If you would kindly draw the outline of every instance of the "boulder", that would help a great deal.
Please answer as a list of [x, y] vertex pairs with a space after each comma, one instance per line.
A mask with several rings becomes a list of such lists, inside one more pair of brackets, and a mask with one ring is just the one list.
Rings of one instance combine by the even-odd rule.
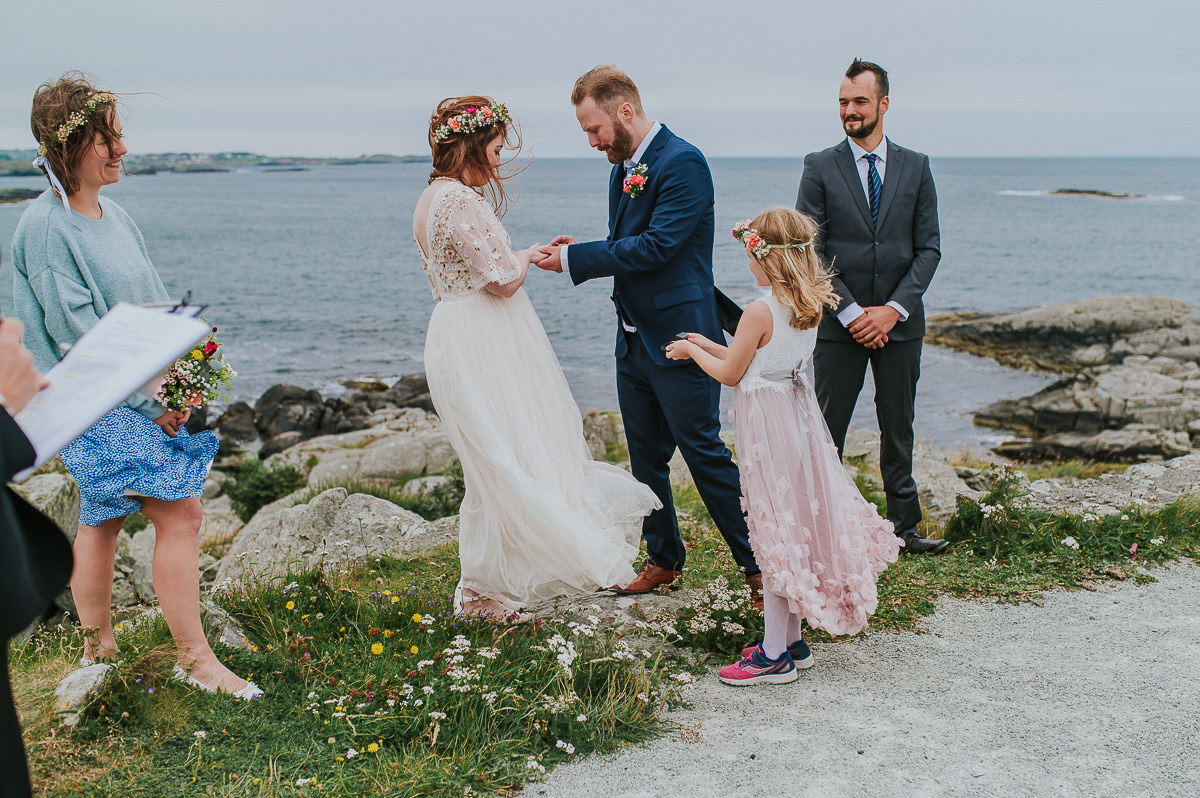
[[[944, 523], [956, 510], [958, 497], [979, 498], [983, 492], [968, 485], [948, 462], [944, 454], [932, 447], [918, 441], [914, 447], [913, 464], [913, 477], [918, 489], [920, 504], [926, 516], [937, 523]], [[848, 434], [843, 449], [845, 457], [864, 457], [873, 479], [882, 484], [879, 474], [879, 451], [880, 439], [878, 431], [863, 429], [852, 429]]]
[[417, 553], [442, 540], [434, 535], [428, 523], [415, 514], [385, 500], [363, 494], [350, 494], [343, 488], [332, 488], [317, 495], [306, 504], [288, 506], [289, 500], [283, 499], [265, 507], [244, 527], [218, 568], [217, 579], [219, 589], [229, 580], [239, 582], [251, 577], [281, 576], [288, 568], [322, 567], [334, 571], [349, 563], [382, 555], [399, 556]]
[[254, 408], [256, 429], [265, 441], [287, 432], [298, 432], [303, 439], [316, 435], [325, 406], [319, 392], [290, 385], [275, 385], [260, 397]]
[[434, 476], [414, 478], [410, 480], [406, 483], [401, 491], [401, 496], [407, 499], [416, 499], [427, 495], [435, 489], [449, 482], [449, 478], [441, 475], [434, 475]]
[[259, 433], [255, 423], [255, 411], [248, 403], [239, 401], [229, 405], [215, 423], [214, 427], [218, 430], [222, 439], [229, 439], [241, 443], [248, 443], [258, 439]]
[[405, 375], [393, 386], [393, 390], [397, 392], [396, 402], [398, 407], [404, 407], [419, 408], [431, 413], [436, 413], [430, 396], [427, 379], [424, 374]]
[[80, 722], [82, 713], [96, 696], [114, 666], [107, 663], [97, 663], [92, 665], [74, 670], [61, 680], [55, 688], [55, 699], [57, 712], [65, 726], [74, 727]]
[[80, 510], [80, 494], [78, 485], [68, 473], [47, 473], [32, 476], [22, 483], [12, 485], [13, 489], [26, 500], [55, 522], [73, 544], [77, 532]]
[[291, 466], [305, 474], [311, 487], [327, 486], [354, 480], [369, 480], [401, 483], [412, 477], [444, 473], [457, 459], [437, 416], [416, 408], [405, 408], [394, 412], [369, 429], [316, 437], [300, 443], [270, 457], [265, 464], [269, 468]]

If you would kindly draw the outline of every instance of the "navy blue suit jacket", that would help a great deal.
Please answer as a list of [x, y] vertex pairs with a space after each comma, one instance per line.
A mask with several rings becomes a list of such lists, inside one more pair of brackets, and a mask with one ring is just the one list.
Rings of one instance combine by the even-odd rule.
[[[698, 332], [713, 340], [723, 341], [714, 294], [712, 258], [714, 235], [714, 188], [708, 164], [699, 150], [663, 127], [651, 142], [640, 161], [647, 166], [645, 186], [636, 199], [622, 192], [626, 173], [622, 164], [615, 165], [610, 180], [609, 237], [605, 240], [571, 245], [568, 252], [570, 277], [575, 284], [599, 277], [614, 277], [613, 299], [618, 313], [638, 329], [640, 339], [657, 365], [676, 367], [690, 362], [668, 360], [659, 347], [680, 332]], [[625, 337], [617, 325], [616, 357], [626, 356]]]

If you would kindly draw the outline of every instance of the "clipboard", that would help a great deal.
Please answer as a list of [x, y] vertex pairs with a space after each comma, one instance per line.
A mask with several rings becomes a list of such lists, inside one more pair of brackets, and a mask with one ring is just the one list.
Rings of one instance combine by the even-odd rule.
[[52, 384], [38, 392], [14, 419], [32, 444], [36, 454], [34, 466], [17, 474], [14, 481], [23, 481], [38, 466], [51, 458], [115, 407], [143, 388], [210, 332], [209, 323], [196, 318], [205, 306], [190, 305], [186, 298], [178, 304], [146, 307], [119, 302], [69, 348], [61, 360], [44, 375]]

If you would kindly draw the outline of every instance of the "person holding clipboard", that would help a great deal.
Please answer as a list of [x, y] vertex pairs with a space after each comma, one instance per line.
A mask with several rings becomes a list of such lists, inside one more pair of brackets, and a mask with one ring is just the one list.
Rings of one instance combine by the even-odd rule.
[[[205, 638], [199, 610], [198, 535], [204, 512], [199, 499], [219, 443], [213, 433], [187, 434], [187, 410], [171, 410], [135, 393], [62, 450], [62, 459], [80, 486], [82, 504], [71, 586], [81, 625], [90, 630], [81, 665], [118, 657], [110, 610], [115, 546], [126, 516], [139, 510], [155, 525], [154, 584], [163, 613], [179, 651], [175, 677], [206, 690], [228, 692], [247, 699], [262, 695], [258, 687], [234, 674], [219, 661]], [[36, 163], [52, 185], [22, 214], [12, 245], [16, 315], [25, 323], [25, 340], [39, 371], [48, 371], [75, 342], [119, 302], [147, 305], [169, 302], [169, 296], [149, 257], [140, 231], [121, 207], [100, 194], [100, 189], [121, 179], [124, 146], [116, 94], [98, 89], [82, 73], [69, 73], [38, 88], [32, 104], [31, 127], [40, 147]]]

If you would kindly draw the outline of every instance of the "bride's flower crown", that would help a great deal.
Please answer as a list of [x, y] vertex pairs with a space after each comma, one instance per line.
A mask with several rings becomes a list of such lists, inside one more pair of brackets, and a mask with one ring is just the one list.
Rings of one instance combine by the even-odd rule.
[[771, 249], [794, 249], [802, 251], [812, 244], [812, 239], [799, 243], [777, 244], [770, 244], [765, 240], [760, 232], [750, 227], [751, 219], [736, 224], [732, 231], [732, 236], [741, 243], [758, 259], [765, 257]]
[[74, 112], [67, 117], [66, 121], [57, 128], [51, 142], [39, 142], [38, 156], [46, 156], [51, 146], [60, 146], [64, 144], [73, 132], [85, 123], [99, 105], [114, 105], [120, 100], [114, 93], [107, 91], [102, 91], [91, 94], [84, 107]]
[[465, 112], [449, 118], [445, 124], [437, 128], [434, 133], [434, 142], [442, 142], [456, 134], [473, 132], [479, 129], [493, 125], [498, 121], [511, 122], [511, 117], [504, 104], [497, 104], [489, 107], [469, 106]]

